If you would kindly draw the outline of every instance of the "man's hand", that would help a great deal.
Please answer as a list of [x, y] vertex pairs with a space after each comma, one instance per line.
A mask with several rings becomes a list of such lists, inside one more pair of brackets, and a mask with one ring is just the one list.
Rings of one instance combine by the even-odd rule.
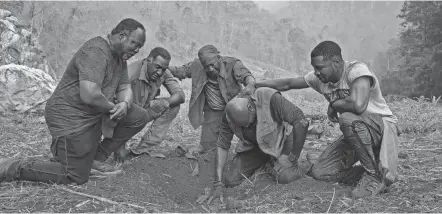
[[223, 202], [224, 204], [224, 191], [222, 183], [218, 182], [216, 183], [215, 183], [211, 189], [209, 188], [205, 188], [205, 195], [200, 196], [196, 201], [196, 203], [201, 204], [207, 200], [207, 204], [209, 204], [215, 199], [219, 197], [222, 204]]
[[255, 84], [255, 82], [251, 82], [253, 83], [249, 83], [239, 94], [238, 97], [243, 97], [247, 95], [252, 95], [256, 89]]
[[169, 102], [165, 99], [155, 99], [150, 102], [149, 107], [150, 108], [156, 113], [162, 113], [168, 109], [169, 109]]
[[126, 102], [121, 102], [117, 104], [108, 112], [111, 114], [110, 118], [111, 120], [115, 119], [119, 120], [123, 118], [123, 117], [127, 115], [128, 105]]
[[333, 108], [331, 104], [328, 107], [327, 115], [329, 120], [332, 122], [336, 123], [338, 122], [338, 118], [337, 111], [334, 109]]

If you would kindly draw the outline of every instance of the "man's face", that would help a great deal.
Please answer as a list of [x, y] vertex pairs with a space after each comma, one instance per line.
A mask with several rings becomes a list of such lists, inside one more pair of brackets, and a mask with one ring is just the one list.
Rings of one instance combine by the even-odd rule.
[[143, 46], [145, 42], [145, 31], [139, 28], [129, 33], [127, 32], [129, 31], [125, 31], [120, 34], [120, 38], [121, 44], [120, 53], [123, 60], [127, 60], [139, 52], [139, 51]]
[[147, 64], [147, 76], [149, 80], [155, 81], [162, 76], [168, 67], [169, 65], [170, 60], [167, 60], [163, 58], [163, 57], [159, 55], [154, 59], [149, 58]]
[[334, 75], [336, 72], [337, 68], [334, 61], [333, 62], [332, 58], [327, 60], [323, 60], [323, 56], [319, 56], [311, 58], [311, 65], [312, 65], [314, 69], [314, 73], [321, 82], [325, 83], [332, 82], [334, 79]]
[[219, 56], [215, 56], [217, 57], [212, 57], [212, 58], [202, 62], [203, 67], [205, 68], [207, 72], [217, 75], [219, 74], [220, 64], [220, 60]]

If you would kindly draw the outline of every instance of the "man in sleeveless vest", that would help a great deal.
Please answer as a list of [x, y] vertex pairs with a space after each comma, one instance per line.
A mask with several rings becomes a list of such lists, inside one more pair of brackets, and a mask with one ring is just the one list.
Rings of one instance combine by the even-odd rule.
[[[343, 135], [334, 142], [328, 146], [313, 165], [308, 173], [315, 179], [332, 182], [353, 183], [359, 181], [351, 193], [352, 197], [359, 198], [379, 194], [389, 185], [397, 180], [398, 147], [398, 138], [397, 119], [388, 106], [382, 95], [377, 77], [364, 63], [356, 61], [343, 61], [339, 45], [332, 41], [325, 41], [318, 44], [311, 53], [311, 64], [314, 70], [303, 77], [269, 80], [256, 83], [256, 87], [269, 87], [282, 91], [312, 87], [311, 88], [324, 95], [329, 102], [328, 113], [329, 120], [339, 123]], [[313, 162], [312, 155], [308, 155], [307, 159]], [[355, 165], [359, 161], [361, 165]]]
[[[87, 182], [92, 168], [101, 171], [109, 172], [115, 168], [104, 163], [108, 156], [142, 129], [147, 123], [147, 117], [143, 112], [142, 108], [132, 104], [132, 93], [127, 72], [126, 60], [137, 54], [145, 42], [145, 27], [134, 19], [124, 19], [114, 28], [107, 38], [97, 37], [88, 40], [74, 55], [54, 92], [47, 102], [45, 109], [45, 119], [52, 137], [51, 151], [54, 157], [51, 161], [4, 159], [0, 160], [0, 182], [5, 181], [23, 180], [59, 184], [83, 184]], [[104, 139], [99, 143], [103, 133]]]
[[[184, 103], [185, 99], [184, 93], [177, 79], [173, 77], [168, 69], [171, 58], [170, 53], [165, 49], [161, 47], [157, 47], [152, 49], [147, 58], [134, 62], [128, 66], [129, 79], [131, 83], [133, 94], [133, 103], [143, 108], [148, 118], [148, 122], [153, 122], [138, 144], [134, 145], [130, 149], [126, 149], [124, 145], [115, 152], [115, 160], [122, 162], [131, 155], [131, 157], [145, 153], [150, 154], [156, 152], [155, 147], [161, 143], [166, 135], [172, 122], [176, 117], [180, 108], [180, 104]], [[159, 98], [161, 85], [164, 86], [170, 95], [170, 97], [163, 97]]]
[[216, 142], [223, 112], [227, 103], [242, 91], [242, 85], [245, 86], [244, 93], [248, 93], [251, 89], [255, 80], [251, 73], [243, 64], [239, 59], [232, 57], [218, 55], [220, 52], [212, 45], [206, 45], [201, 48], [198, 53], [198, 58], [191, 62], [179, 67], [174, 66], [170, 66], [169, 69], [174, 76], [181, 80], [187, 78], [192, 78], [192, 87], [188, 117], [190, 122], [194, 129], [202, 125], [200, 140], [200, 144], [204, 151], [213, 150], [216, 148]]
[[[277, 183], [286, 184], [302, 177], [302, 173], [298, 168], [297, 162], [304, 144], [309, 123], [300, 109], [275, 90], [270, 88], [259, 88], [250, 96], [238, 97], [231, 100], [226, 106], [226, 110], [223, 116], [219, 136], [217, 142], [217, 151], [215, 169], [212, 189], [204, 195], [198, 198], [197, 202], [201, 203], [207, 200], [209, 204], [214, 198], [223, 197], [223, 187], [233, 187], [240, 184], [246, 177], [250, 177], [254, 172], [265, 164], [270, 163], [273, 167]], [[227, 155], [234, 135], [241, 139], [236, 148], [236, 153], [231, 167], [223, 178], [224, 167], [227, 159]]]

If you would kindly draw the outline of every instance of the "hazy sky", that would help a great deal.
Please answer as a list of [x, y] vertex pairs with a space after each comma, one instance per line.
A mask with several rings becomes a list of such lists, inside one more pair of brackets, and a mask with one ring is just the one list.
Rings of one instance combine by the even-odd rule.
[[269, 10], [271, 12], [275, 12], [284, 7], [288, 4], [288, 1], [255, 1], [255, 3], [259, 5], [262, 8]]

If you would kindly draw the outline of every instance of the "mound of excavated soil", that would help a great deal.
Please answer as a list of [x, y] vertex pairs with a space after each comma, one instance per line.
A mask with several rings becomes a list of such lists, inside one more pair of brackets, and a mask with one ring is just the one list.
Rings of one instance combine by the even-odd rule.
[[[310, 177], [306, 177], [287, 185], [276, 184], [272, 176], [268, 173], [269, 169], [265, 167], [257, 172], [249, 180], [245, 180], [242, 184], [234, 188], [230, 188], [225, 191], [226, 195], [233, 199], [237, 206], [235, 210], [226, 210], [226, 205], [216, 200], [210, 205], [199, 205], [195, 203], [196, 199], [203, 194], [206, 187], [211, 187], [211, 182], [214, 171], [214, 153], [199, 155], [199, 172], [197, 176], [191, 175], [197, 162], [198, 161], [184, 157], [178, 157], [171, 151], [166, 158], [157, 158], [144, 155], [124, 163], [124, 173], [114, 178], [107, 178], [101, 181], [90, 181], [82, 192], [96, 195], [116, 201], [139, 205], [147, 208], [146, 212], [230, 212], [234, 211], [249, 212], [261, 212], [265, 210], [263, 204], [280, 207], [286, 207], [285, 200], [292, 200], [290, 210], [297, 210], [301, 212], [311, 212], [321, 210], [326, 211], [334, 194], [342, 195], [350, 188], [314, 180]], [[284, 201], [276, 200], [278, 198], [284, 198]], [[133, 212], [142, 211], [134, 208]]]
[[156, 158], [145, 155], [134, 159], [124, 164], [124, 174], [120, 175], [115, 178], [111, 178], [101, 181], [90, 181], [88, 184], [88, 192], [120, 202], [125, 202], [147, 207], [152, 207], [151, 211], [156, 212], [166, 211], [173, 212], [205, 212], [195, 204], [196, 199], [204, 192], [204, 188], [211, 186], [211, 181], [213, 169], [213, 158], [208, 153], [199, 157], [199, 172], [197, 176], [192, 176], [193, 169], [196, 164], [196, 160], [170, 155], [166, 158]]

